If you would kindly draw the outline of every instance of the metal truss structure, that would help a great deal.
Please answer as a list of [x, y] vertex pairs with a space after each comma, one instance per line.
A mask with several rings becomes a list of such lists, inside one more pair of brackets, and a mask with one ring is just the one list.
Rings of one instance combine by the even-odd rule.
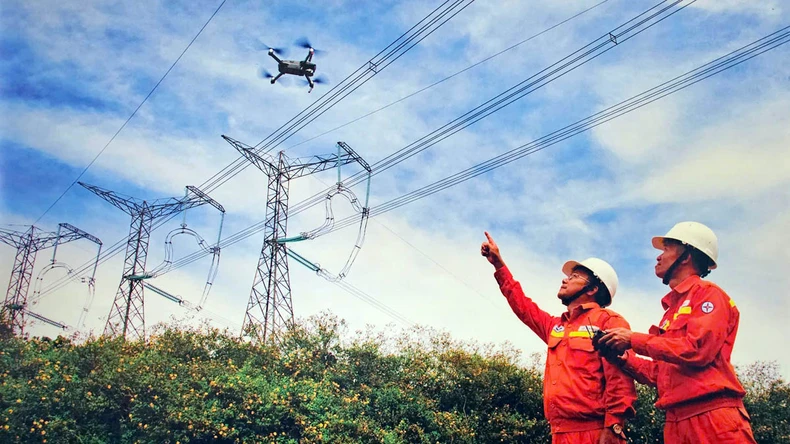
[[127, 243], [123, 273], [116, 296], [105, 326], [104, 334], [112, 336], [120, 335], [126, 339], [128, 334], [132, 339], [145, 339], [144, 290], [143, 280], [150, 277], [145, 271], [150, 236], [154, 221], [204, 204], [210, 204], [224, 213], [224, 208], [217, 202], [194, 186], [187, 186], [186, 197], [159, 199], [149, 202], [126, 196], [91, 185], [79, 182], [79, 184], [132, 217]]
[[101, 245], [101, 241], [97, 238], [82, 230], [67, 223], [61, 223], [57, 233], [46, 232], [32, 226], [27, 230], [22, 232], [0, 228], [0, 241], [17, 249], [5, 300], [0, 312], [0, 318], [8, 320], [15, 334], [24, 334], [25, 319], [26, 315], [64, 329], [65, 325], [36, 314], [27, 310], [27, 299], [37, 252], [61, 244], [84, 238]]
[[333, 154], [291, 159], [281, 151], [275, 159], [270, 156], [264, 157], [249, 146], [223, 135], [222, 137], [254, 165], [268, 176], [268, 183], [264, 239], [242, 327], [242, 335], [247, 335], [257, 340], [278, 342], [280, 335], [294, 323], [294, 314], [285, 241], [287, 233], [289, 186], [290, 180], [352, 163], [358, 163], [370, 173], [371, 168], [352, 148], [343, 142], [338, 142], [338, 154]]

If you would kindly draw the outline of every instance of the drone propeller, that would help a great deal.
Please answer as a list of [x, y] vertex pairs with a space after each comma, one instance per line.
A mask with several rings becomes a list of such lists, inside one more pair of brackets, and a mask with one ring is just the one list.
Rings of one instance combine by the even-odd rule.
[[[274, 83], [283, 87], [293, 86], [292, 85], [290, 76], [283, 76], [278, 79]], [[270, 81], [276, 77], [266, 69], [261, 68], [259, 71], [259, 76]]]
[[275, 76], [265, 69], [261, 68], [259, 72], [260, 77], [268, 79], [270, 79], [274, 77]]
[[[325, 85], [330, 83], [328, 78], [326, 76], [320, 75], [321, 76], [311, 77], [312, 82], [315, 84], [323, 84]], [[301, 78], [302, 82], [305, 85], [309, 85], [309, 83], [305, 78]]]
[[307, 49], [313, 49], [315, 54], [324, 54], [327, 52], [323, 50], [319, 50], [314, 47], [306, 37], [301, 37], [295, 41], [295, 44], [300, 47]]
[[286, 51], [284, 48], [276, 47], [272, 47], [261, 42], [263, 47], [267, 50], [271, 50], [275, 53], [274, 54], [279, 56], [281, 55], [285, 55]]

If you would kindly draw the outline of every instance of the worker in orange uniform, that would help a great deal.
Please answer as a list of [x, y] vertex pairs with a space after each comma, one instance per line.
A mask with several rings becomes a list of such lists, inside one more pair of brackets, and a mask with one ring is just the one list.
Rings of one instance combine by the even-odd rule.
[[[649, 334], [636, 333], [624, 328], [611, 329], [594, 344], [606, 356], [642, 383], [658, 387], [657, 407], [666, 411], [664, 438], [666, 444], [694, 443], [701, 444], [755, 443], [748, 416], [742, 401], [745, 392], [738, 380], [730, 361], [739, 323], [739, 312], [731, 298], [715, 284], [701, 279], [717, 266], [718, 246], [716, 236], [710, 228], [698, 222], [683, 222], [676, 224], [665, 236], [653, 237], [653, 247], [662, 251], [658, 257], [654, 272], [672, 290], [661, 300], [665, 313], [659, 325], [651, 327]], [[647, 356], [653, 360], [641, 358], [635, 354]], [[621, 356], [628, 349], [634, 349]]]
[[496, 269], [494, 275], [503, 293], [515, 314], [548, 345], [544, 382], [544, 412], [550, 424], [553, 444], [621, 444], [625, 442], [624, 424], [635, 412], [636, 391], [633, 380], [615, 365], [602, 358], [593, 348], [592, 337], [596, 331], [619, 327], [630, 328], [622, 316], [606, 308], [611, 302], [618, 286], [618, 278], [613, 268], [602, 259], [590, 258], [581, 262], [567, 261], [561, 269], [565, 275], [557, 296], [568, 310], [560, 316], [553, 316], [539, 308], [537, 304], [525, 295], [520, 284], [514, 278], [502, 259], [498, 246], [486, 231], [487, 241], [482, 243], [481, 252]]

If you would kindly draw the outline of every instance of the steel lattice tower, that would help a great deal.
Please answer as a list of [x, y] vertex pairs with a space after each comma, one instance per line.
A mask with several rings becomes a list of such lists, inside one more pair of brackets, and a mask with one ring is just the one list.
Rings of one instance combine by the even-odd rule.
[[27, 311], [27, 297], [35, 262], [36, 255], [38, 251], [79, 239], [86, 238], [101, 245], [99, 239], [67, 223], [60, 223], [58, 233], [45, 232], [33, 226], [23, 232], [14, 231], [0, 228], [0, 241], [6, 244], [17, 248], [15, 259], [4, 304], [0, 310], [1, 318], [9, 321], [15, 334], [23, 334], [26, 314], [49, 323], [56, 324], [38, 315]]
[[154, 220], [208, 203], [224, 212], [222, 206], [197, 188], [192, 186], [187, 186], [187, 195], [182, 198], [171, 198], [159, 199], [149, 202], [131, 197], [126, 197], [105, 189], [79, 182], [79, 184], [128, 214], [132, 217], [126, 251], [123, 273], [116, 296], [105, 326], [104, 334], [112, 336], [119, 335], [126, 338], [128, 333], [135, 339], [145, 339], [144, 294], [143, 280], [147, 278], [145, 271], [150, 235]]
[[338, 153], [334, 154], [293, 159], [289, 159], [284, 152], [280, 152], [276, 159], [270, 157], [264, 158], [249, 146], [223, 135], [222, 137], [259, 169], [268, 176], [268, 183], [264, 239], [242, 327], [242, 334], [250, 334], [256, 339], [264, 341], [270, 340], [276, 342], [283, 331], [293, 325], [294, 313], [292, 300], [286, 247], [282, 241], [286, 238], [287, 230], [289, 186], [290, 180], [350, 163], [358, 163], [370, 173], [370, 166], [349, 146], [343, 142], [338, 142]]

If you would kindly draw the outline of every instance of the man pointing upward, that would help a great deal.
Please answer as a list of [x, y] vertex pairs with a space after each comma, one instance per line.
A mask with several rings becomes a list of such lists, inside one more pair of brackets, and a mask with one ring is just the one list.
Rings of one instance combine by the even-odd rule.
[[568, 309], [560, 316], [553, 316], [539, 308], [537, 304], [525, 295], [520, 284], [514, 278], [502, 259], [499, 248], [490, 235], [485, 231], [486, 241], [481, 244], [481, 253], [495, 268], [494, 276], [514, 313], [548, 345], [544, 382], [544, 412], [550, 424], [553, 444], [620, 444], [626, 441], [623, 429], [626, 420], [633, 417], [636, 394], [633, 380], [616, 366], [601, 358], [592, 346], [592, 337], [595, 331], [619, 327], [629, 328], [629, 324], [618, 314], [606, 308], [611, 302], [618, 286], [618, 278], [613, 268], [602, 259], [590, 258], [580, 262], [568, 260], [562, 268], [564, 275], [557, 297]]

